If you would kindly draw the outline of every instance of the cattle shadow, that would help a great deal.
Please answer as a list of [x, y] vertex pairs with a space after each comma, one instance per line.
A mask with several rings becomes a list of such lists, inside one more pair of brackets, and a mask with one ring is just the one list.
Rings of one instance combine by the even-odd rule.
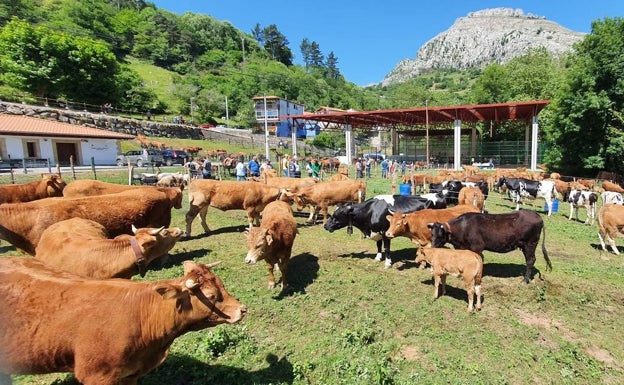
[[[512, 278], [523, 277], [526, 271], [526, 265], [522, 264], [500, 263], [492, 263], [484, 262], [483, 272], [483, 276], [488, 276], [500, 278]], [[541, 274], [540, 270], [534, 267], [534, 275], [537, 276]]]
[[1, 242], [7, 246], [0, 246], [0, 253], [17, 252], [17, 248], [5, 241], [3, 241]]
[[[393, 264], [399, 262], [407, 263], [412, 262], [415, 258], [416, 252], [416, 248], [404, 248], [390, 251], [391, 259]], [[352, 252], [347, 254], [343, 254], [336, 256], [339, 258], [368, 259], [374, 259], [376, 255], [376, 251], [371, 252], [369, 251], [363, 251], [359, 252]]]
[[[141, 377], [139, 382], [144, 385], [168, 384], [173, 385], [192, 385], [209, 384], [232, 385], [264, 385], [279, 383], [290, 384], [294, 382], [293, 366], [286, 357], [280, 358], [274, 354], [270, 353], [264, 358], [268, 365], [261, 369], [251, 371], [224, 365], [211, 365], [186, 355], [172, 353], [160, 367]], [[64, 380], [53, 382], [57, 385], [79, 385], [75, 378], [71, 377]]]
[[318, 276], [319, 268], [318, 257], [315, 256], [309, 253], [303, 253], [292, 257], [289, 261], [287, 274], [288, 280], [288, 287], [283, 291], [278, 294], [275, 298], [280, 299], [297, 293], [304, 294], [306, 293], [306, 288], [314, 282]]
[[[590, 243], [590, 246], [597, 251], [604, 254], [616, 256], [613, 252], [610, 246], [611, 245], [606, 244], [607, 251], [602, 250], [602, 245], [598, 243]], [[624, 253], [624, 247], [621, 247], [616, 245], [618, 252], [623, 253]], [[1, 251], [3, 249], [1, 248], [0, 248]]]
[[162, 260], [156, 260], [150, 265], [148, 269], [156, 271], [170, 268], [174, 266], [180, 266], [184, 261], [189, 260], [196, 260], [204, 257], [212, 251], [209, 249], [195, 249], [182, 252], [175, 254], [169, 254], [165, 257], [161, 257]]
[[211, 229], [209, 233], [204, 233], [203, 230], [198, 234], [189, 236], [185, 236], [178, 242], [188, 240], [195, 240], [214, 235], [224, 234], [229, 233], [239, 232], [241, 233], [248, 229], [248, 225], [242, 224], [240, 225], [232, 226], [228, 226], [215, 229]]
[[[447, 277], [446, 282], [446, 293], [442, 296], [442, 285], [440, 285], [439, 290], [439, 295], [438, 300], [443, 297], [450, 297], [457, 300], [468, 304], [468, 295], [464, 285], [463, 280], [457, 278], [451, 277]], [[431, 299], [433, 300], [434, 283], [433, 277], [425, 280], [421, 281], [421, 283], [427, 286], [430, 291], [427, 295], [431, 295]], [[482, 303], [486, 302], [485, 301], [485, 297], [482, 292]]]

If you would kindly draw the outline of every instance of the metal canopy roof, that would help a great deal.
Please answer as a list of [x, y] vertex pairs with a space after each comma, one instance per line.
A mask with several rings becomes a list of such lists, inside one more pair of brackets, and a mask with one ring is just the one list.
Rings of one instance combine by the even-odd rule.
[[[416, 126], [439, 126], [451, 123], [458, 119], [463, 122], [492, 121], [497, 122], [511, 120], [523, 120], [529, 122], [548, 104], [550, 100], [539, 100], [541, 101], [518, 102], [494, 104], [450, 106], [433, 106], [405, 109], [362, 111], [354, 111], [316, 114], [308, 113], [301, 115], [284, 116], [281, 118], [291, 118], [297, 121], [304, 120], [316, 121], [323, 128], [328, 129], [337, 128], [335, 124], [348, 125], [354, 128], [372, 128], [383, 127], [388, 128], [393, 127], [400, 131], [402, 127], [407, 130]], [[330, 123], [334, 124], [333, 128]]]

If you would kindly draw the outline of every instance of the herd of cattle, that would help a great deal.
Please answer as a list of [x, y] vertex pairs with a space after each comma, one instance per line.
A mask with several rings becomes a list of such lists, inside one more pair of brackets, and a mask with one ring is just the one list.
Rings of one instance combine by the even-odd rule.
[[[526, 261], [525, 283], [532, 279], [537, 247], [542, 236], [542, 252], [548, 268], [552, 268], [544, 242], [545, 227], [542, 217], [533, 210], [519, 210], [523, 197], [544, 197], [549, 215], [558, 196], [570, 203], [570, 220], [581, 206], [587, 209], [587, 224], [597, 220], [601, 245], [605, 251], [607, 242], [615, 254], [619, 254], [614, 238], [621, 236], [624, 225], [623, 191], [618, 185], [603, 182], [603, 191], [575, 182], [564, 182], [559, 179], [537, 180], [507, 174], [488, 181], [430, 180], [427, 193], [408, 195], [379, 195], [366, 200], [366, 182], [361, 180], [335, 180], [320, 182], [312, 178], [284, 178], [273, 175], [243, 182], [194, 179], [186, 187], [128, 186], [91, 180], [77, 180], [67, 184], [58, 175], [44, 175], [36, 182], [0, 186], [0, 238], [35, 258], [3, 257], [0, 261], [0, 381], [10, 382], [10, 374], [70, 372], [83, 384], [137, 383], [137, 379], [163, 362], [174, 339], [187, 332], [241, 320], [248, 309], [226, 291], [222, 281], [210, 271], [213, 265], [185, 261], [182, 277], [154, 282], [139, 282], [128, 279], [144, 272], [155, 260], [165, 257], [183, 235], [191, 236], [193, 219], [199, 214], [204, 233], [211, 233], [207, 221], [208, 208], [246, 210], [248, 222], [246, 264], [266, 260], [271, 290], [276, 285], [274, 266], [280, 270], [282, 291], [288, 290], [287, 267], [298, 231], [292, 208], [311, 210], [308, 223], [316, 223], [316, 215], [322, 213], [324, 230], [332, 232], [345, 227], [350, 235], [355, 227], [378, 244], [375, 260], [385, 260], [385, 267], [391, 267], [390, 241], [403, 235], [419, 246], [415, 262], [430, 265], [434, 280], [434, 298], [444, 293], [447, 274], [462, 276], [468, 296], [468, 310], [481, 308], [481, 284], [484, 250], [503, 253], [521, 249]], [[487, 196], [494, 187], [506, 193], [517, 203], [516, 211], [500, 214], [486, 213]], [[173, 209], [182, 209], [184, 189], [188, 194], [189, 208], [185, 216], [186, 230], [170, 227]], [[112, 315], [127, 327], [122, 330], [108, 327]], [[403, 180], [418, 188], [413, 175]], [[603, 205], [596, 210], [599, 192]], [[327, 209], [336, 206], [331, 216]]]

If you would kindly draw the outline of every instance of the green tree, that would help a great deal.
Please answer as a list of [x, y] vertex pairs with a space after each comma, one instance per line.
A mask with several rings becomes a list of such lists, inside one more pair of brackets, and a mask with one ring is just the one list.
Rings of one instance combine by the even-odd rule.
[[70, 99], [100, 103], [108, 99], [115, 91], [115, 77], [120, 70], [114, 55], [105, 43], [85, 37], [78, 37], [50, 30], [43, 26], [36, 27], [24, 21], [13, 19], [0, 32], [0, 82], [31, 93], [39, 97], [53, 97], [64, 96]]
[[340, 71], [338, 67], [338, 60], [333, 51], [331, 51], [328, 56], [326, 61], [325, 66], [327, 69], [327, 77], [330, 79], [339, 79], [341, 74], [340, 75]]
[[595, 176], [595, 171], [603, 169], [624, 174], [624, 121], [623, 117], [624, 87], [624, 19], [619, 17], [592, 22], [592, 31], [576, 47], [576, 55], [571, 58], [569, 70], [560, 93], [549, 107], [549, 113], [545, 115], [543, 127], [547, 144], [545, 159], [550, 168], [572, 175]]
[[289, 43], [286, 37], [280, 32], [275, 24], [272, 24], [263, 29], [264, 45], [265, 50], [269, 53], [272, 59], [280, 62], [287, 66], [292, 66], [293, 53], [288, 46]]

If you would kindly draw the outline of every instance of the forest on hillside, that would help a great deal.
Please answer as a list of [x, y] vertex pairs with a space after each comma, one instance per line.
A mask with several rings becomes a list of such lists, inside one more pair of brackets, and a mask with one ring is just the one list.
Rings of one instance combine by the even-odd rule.
[[[540, 115], [541, 140], [546, 146], [545, 160], [548, 168], [575, 175], [594, 176], [599, 169], [624, 173], [624, 117], [622, 112], [624, 100], [624, 22], [620, 17], [594, 21], [592, 30], [568, 57], [556, 59], [544, 49], [536, 49], [503, 65], [491, 64], [484, 68], [460, 72], [442, 69], [432, 71], [405, 83], [382, 86], [359, 87], [348, 81], [340, 72], [340, 53], [326, 52], [311, 37], [292, 43], [279, 30], [277, 25], [257, 26], [251, 31], [240, 31], [227, 22], [217, 20], [208, 15], [189, 13], [178, 15], [158, 8], [152, 3], [140, 0], [10, 0], [0, 3], [0, 99], [12, 101], [36, 101], [44, 98], [75, 101], [91, 105], [110, 103], [127, 111], [193, 115], [199, 123], [224, 116], [227, 102], [231, 120], [246, 126], [254, 124], [252, 96], [273, 95], [304, 104], [309, 112], [321, 106], [360, 110], [419, 107], [425, 106], [496, 103], [546, 99], [552, 102]], [[489, 121], [477, 127], [483, 141], [524, 140], [525, 122], [495, 122], [496, 130], [489, 130]], [[142, 68], [160, 68], [168, 77], [158, 93]], [[304, 65], [292, 64], [295, 55], [302, 58]]]

